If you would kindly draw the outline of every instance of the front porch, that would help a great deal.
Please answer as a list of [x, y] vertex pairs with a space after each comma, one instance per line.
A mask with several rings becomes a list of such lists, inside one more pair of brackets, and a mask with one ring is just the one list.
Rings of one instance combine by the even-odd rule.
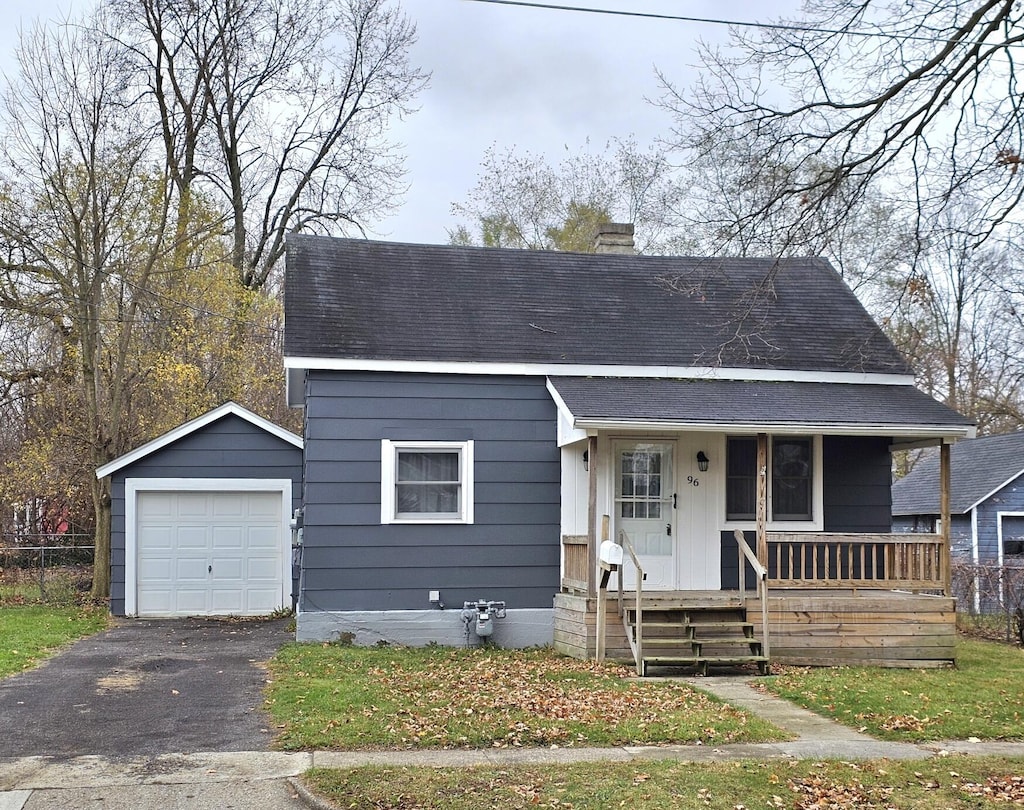
[[[946, 667], [955, 661], [955, 600], [944, 596], [896, 591], [866, 591], [847, 588], [771, 589], [767, 602], [771, 663], [818, 666], [859, 665], [908, 668]], [[597, 598], [563, 591], [554, 597], [554, 647], [564, 654], [580, 658], [595, 658], [597, 651]], [[655, 609], [659, 598], [702, 607], [737, 603], [744, 608], [758, 637], [764, 636], [759, 601], [749, 594], [741, 601], [738, 591], [660, 593], [644, 597], [644, 609]], [[633, 665], [634, 658], [618, 608], [618, 594], [607, 594], [606, 657]]]
[[[756, 556], [741, 532], [735, 532], [740, 588], [719, 590], [643, 591], [644, 573], [630, 551], [629, 538], [620, 533], [619, 543], [625, 546], [622, 567], [634, 566], [631, 580], [641, 583], [641, 591], [607, 590], [608, 578], [587, 575], [602, 568], [591, 556], [588, 536], [563, 536], [563, 588], [554, 600], [554, 643], [557, 650], [574, 657], [601, 657], [637, 664], [639, 674], [657, 673], [659, 666], [687, 666], [706, 672], [709, 666], [756, 662], [764, 672], [770, 662], [797, 665], [864, 665], [913, 668], [947, 666], [955, 662], [955, 600], [950, 596], [948, 543], [941, 535], [762, 532]], [[727, 646], [706, 648], [700, 644], [703, 617], [731, 619], [712, 623], [745, 629], [745, 637], [737, 634]], [[601, 599], [607, 619], [598, 619]]]

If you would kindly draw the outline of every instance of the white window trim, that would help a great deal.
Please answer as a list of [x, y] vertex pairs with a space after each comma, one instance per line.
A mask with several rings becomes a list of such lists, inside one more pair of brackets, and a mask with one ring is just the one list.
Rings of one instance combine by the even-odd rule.
[[[381, 524], [417, 524], [421, 525], [438, 524], [472, 524], [474, 520], [474, 441], [414, 441], [381, 439]], [[460, 455], [460, 480], [461, 486], [460, 511], [458, 515], [444, 515], [436, 517], [424, 517], [410, 518], [397, 516], [395, 499], [397, 456], [400, 450], [458, 451]]]
[[[768, 502], [767, 507], [768, 515], [767, 528], [771, 531], [823, 531], [823, 446], [821, 434], [806, 435], [801, 433], [795, 438], [810, 438], [812, 447], [812, 520], [772, 520], [772, 477], [768, 469]], [[756, 528], [756, 520], [726, 520], [723, 525], [727, 529], [736, 529], [747, 530]], [[771, 462], [772, 446], [775, 436], [770, 434], [768, 448], [769, 466]], [[738, 437], [740, 434], [730, 434], [725, 438]], [[723, 492], [723, 510], [725, 505]], [[780, 438], [789, 438], [787, 435]]]
[[[1003, 521], [1004, 517], [1015, 518], [1024, 518], [1024, 512], [1016, 511], [999, 511], [997, 514], [997, 541], [998, 545], [997, 552], [997, 563], [1000, 568], [1004, 567], [1006, 557], [1004, 549], [1004, 542]], [[976, 557], [975, 561], [976, 565], [978, 561]]]

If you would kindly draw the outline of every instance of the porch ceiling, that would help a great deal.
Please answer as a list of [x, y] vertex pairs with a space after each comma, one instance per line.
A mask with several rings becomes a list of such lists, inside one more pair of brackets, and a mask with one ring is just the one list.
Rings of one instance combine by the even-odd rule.
[[910, 385], [697, 379], [604, 378], [550, 377], [548, 382], [563, 415], [576, 430], [648, 428], [700, 430], [725, 430], [737, 432], [809, 433], [888, 436], [895, 438], [961, 438], [974, 435], [974, 423]]

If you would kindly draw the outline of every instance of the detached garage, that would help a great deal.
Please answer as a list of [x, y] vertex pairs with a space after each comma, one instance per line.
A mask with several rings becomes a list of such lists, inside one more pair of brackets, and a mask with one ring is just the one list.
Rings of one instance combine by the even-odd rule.
[[234, 403], [228, 403], [177, 428], [96, 470], [98, 477], [112, 477], [111, 580], [111, 611], [116, 615], [151, 617], [188, 616], [263, 615], [291, 605], [293, 589], [290, 521], [301, 494], [302, 439]]

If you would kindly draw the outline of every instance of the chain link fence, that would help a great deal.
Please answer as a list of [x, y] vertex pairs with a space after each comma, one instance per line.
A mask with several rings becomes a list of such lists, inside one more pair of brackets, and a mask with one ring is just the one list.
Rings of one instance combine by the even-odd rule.
[[958, 621], [975, 631], [1004, 634], [1006, 641], [1015, 639], [1024, 645], [1024, 559], [1013, 558], [1001, 565], [989, 563], [976, 564], [968, 560], [954, 558], [952, 566], [953, 593], [957, 599]]
[[94, 550], [94, 536], [85, 534], [19, 534], [0, 534], [0, 603], [15, 603], [38, 602], [71, 604], [87, 597], [91, 587]]

